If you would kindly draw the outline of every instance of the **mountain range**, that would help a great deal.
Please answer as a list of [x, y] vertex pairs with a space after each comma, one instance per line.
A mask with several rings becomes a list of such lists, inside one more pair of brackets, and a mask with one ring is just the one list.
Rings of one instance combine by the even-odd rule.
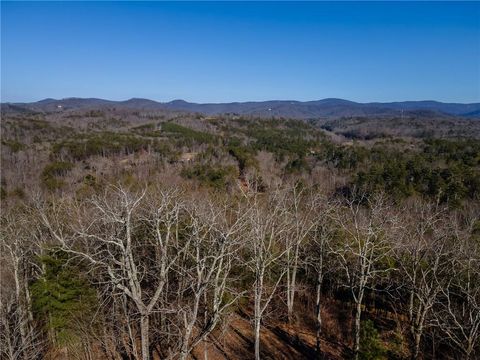
[[124, 101], [116, 101], [93, 98], [76, 98], [54, 99], [49, 98], [37, 102], [25, 103], [1, 103], [2, 111], [34, 111], [45, 112], [100, 108], [105, 107], [144, 110], [171, 110], [201, 113], [208, 115], [221, 114], [226, 113], [230, 114], [247, 115], [263, 117], [283, 117], [303, 119], [353, 117], [354, 116], [418, 116], [427, 117], [452, 116], [480, 118], [480, 103], [446, 103], [435, 101], [411, 101], [380, 103], [381, 102], [360, 103], [342, 99], [330, 98], [314, 101], [277, 100], [254, 102], [210, 103], [194, 103], [181, 100], [176, 100], [168, 102], [159, 102], [147, 99], [135, 98]]

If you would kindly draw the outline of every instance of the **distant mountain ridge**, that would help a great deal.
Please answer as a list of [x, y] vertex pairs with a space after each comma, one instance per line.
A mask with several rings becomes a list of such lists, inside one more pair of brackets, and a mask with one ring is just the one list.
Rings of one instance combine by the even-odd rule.
[[265, 117], [286, 117], [303, 119], [326, 118], [335, 118], [353, 116], [386, 116], [415, 115], [418, 111], [424, 116], [443, 116], [480, 117], [480, 103], [463, 104], [459, 103], [446, 103], [434, 101], [410, 101], [382, 103], [378, 102], [362, 103], [342, 99], [330, 98], [313, 101], [278, 100], [253, 102], [209, 103], [194, 103], [181, 100], [175, 100], [168, 102], [159, 102], [147, 99], [135, 98], [123, 101], [116, 101], [94, 98], [76, 98], [54, 99], [49, 98], [37, 102], [27, 103], [1, 103], [2, 111], [16, 110], [49, 112], [76, 109], [85, 109], [103, 107], [112, 107], [130, 109], [157, 110], [173, 110], [202, 113], [208, 115], [220, 114], [224, 113]]

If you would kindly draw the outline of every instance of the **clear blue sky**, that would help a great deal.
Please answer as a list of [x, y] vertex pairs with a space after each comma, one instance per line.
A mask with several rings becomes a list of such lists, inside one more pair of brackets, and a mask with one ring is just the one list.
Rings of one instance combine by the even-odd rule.
[[279, 99], [311, 100], [329, 97], [338, 97], [361, 102], [430, 99], [455, 102], [480, 102], [480, 2], [458, 3], [411, 2], [341, 3], [231, 3], [88, 2], [84, 3], [60, 2], [1, 2], [1, 101], [34, 101], [49, 97], [98, 97], [117, 100], [140, 97], [163, 101], [180, 98], [198, 102], [216, 102]]

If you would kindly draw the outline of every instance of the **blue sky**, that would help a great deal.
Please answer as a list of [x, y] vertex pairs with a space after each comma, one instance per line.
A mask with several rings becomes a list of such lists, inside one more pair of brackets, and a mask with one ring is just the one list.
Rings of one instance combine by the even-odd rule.
[[139, 96], [165, 102], [177, 98], [199, 102], [216, 102], [279, 99], [311, 100], [329, 97], [337, 97], [362, 102], [430, 99], [453, 102], [480, 102], [480, 2], [440, 2], [309, 3], [289, 2], [238, 3], [84, 2], [1, 2], [1, 100], [13, 102], [38, 100], [49, 97], [97, 97], [118, 100]]

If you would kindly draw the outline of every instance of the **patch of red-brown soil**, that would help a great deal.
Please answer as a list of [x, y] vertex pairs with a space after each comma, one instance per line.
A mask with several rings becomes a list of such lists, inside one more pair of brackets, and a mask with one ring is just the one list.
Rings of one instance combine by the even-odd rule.
[[[317, 359], [315, 347], [316, 342], [315, 331], [315, 325], [312, 312], [311, 316], [304, 307], [299, 306], [298, 315], [292, 324], [280, 321], [268, 321], [261, 327], [261, 359]], [[203, 359], [206, 345], [209, 360], [240, 359], [254, 359], [254, 338], [253, 325], [250, 320], [253, 316], [251, 309], [243, 309], [232, 314], [222, 330], [218, 330], [211, 335], [206, 344], [201, 344], [193, 351], [192, 358], [197, 359]], [[340, 325], [338, 320], [332, 316], [329, 308], [336, 307], [336, 304], [330, 304], [322, 313], [324, 320], [325, 329], [322, 335], [321, 344], [323, 359], [329, 360], [344, 359], [349, 349], [342, 343], [336, 342], [344, 335], [340, 333], [333, 334], [333, 329], [344, 326], [350, 326], [346, 323]]]

